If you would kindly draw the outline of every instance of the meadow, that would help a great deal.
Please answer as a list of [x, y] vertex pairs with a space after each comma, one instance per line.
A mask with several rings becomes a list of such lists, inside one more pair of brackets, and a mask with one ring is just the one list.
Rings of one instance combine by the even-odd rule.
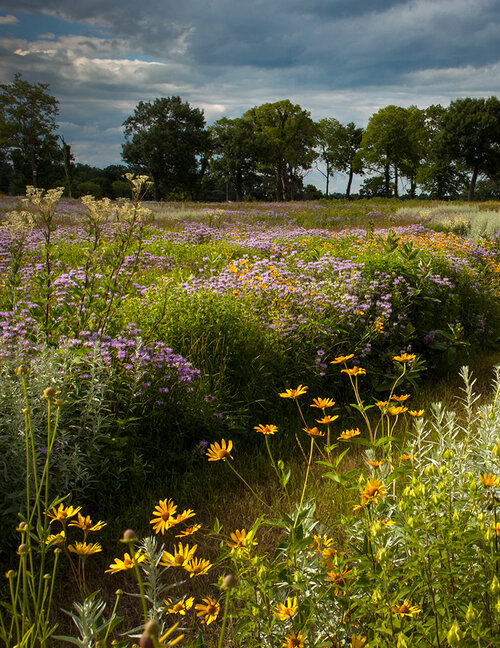
[[[63, 200], [59, 190], [29, 190], [25, 199], [0, 201], [0, 326], [1, 514], [0, 549], [6, 577], [1, 587], [0, 641], [6, 646], [93, 646], [279, 647], [498, 646], [500, 633], [499, 539], [500, 381], [495, 365], [499, 349], [500, 205], [373, 200], [352, 202], [183, 204], [141, 202], [144, 178], [130, 177], [132, 200]], [[474, 366], [478, 382], [465, 366]]]

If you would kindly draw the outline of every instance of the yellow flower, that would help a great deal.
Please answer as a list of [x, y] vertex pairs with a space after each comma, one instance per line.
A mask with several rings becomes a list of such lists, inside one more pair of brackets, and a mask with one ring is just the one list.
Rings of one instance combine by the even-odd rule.
[[196, 524], [192, 526], [187, 528], [179, 533], [179, 534], [174, 537], [179, 538], [191, 535], [195, 533], [201, 528], [201, 524]]
[[417, 614], [421, 613], [422, 610], [416, 606], [412, 606], [411, 602], [406, 598], [403, 603], [399, 606], [393, 606], [392, 610], [397, 615], [402, 617], [406, 616], [411, 617]]
[[68, 526], [74, 526], [79, 528], [86, 533], [98, 531], [102, 529], [106, 524], [105, 522], [99, 521], [94, 525], [89, 515], [85, 517], [79, 513], [78, 513], [78, 519], [70, 522]]
[[174, 520], [171, 524], [177, 524], [186, 520], [196, 515], [196, 514], [193, 510], [189, 509], [188, 510], [184, 510], [183, 512], [176, 515]]
[[194, 597], [188, 597], [172, 605], [172, 599], [168, 599], [164, 600], [165, 607], [164, 609], [167, 614], [176, 614], [185, 615], [187, 611], [191, 609], [193, 605], [194, 601]]
[[340, 440], [348, 440], [356, 436], [360, 435], [360, 431], [359, 428], [355, 428], [357, 429], [344, 430], [341, 434], [337, 439]]
[[331, 364], [338, 364], [346, 361], [353, 358], [354, 356], [354, 354], [350, 354], [346, 356], [339, 356], [335, 358], [335, 359], [331, 361]]
[[397, 416], [407, 411], [408, 408], [407, 408], [403, 406], [399, 406], [395, 407], [388, 407], [387, 410], [388, 413], [393, 416]]
[[215, 461], [224, 460], [228, 457], [232, 458], [230, 453], [233, 445], [231, 439], [227, 443], [223, 438], [220, 444], [216, 442], [211, 444], [206, 453], [209, 461]]
[[330, 398], [313, 398], [313, 403], [309, 406], [321, 409], [332, 407], [335, 405], [335, 401], [334, 401]]
[[141, 563], [146, 559], [146, 555], [137, 550], [133, 558], [127, 553], [124, 554], [123, 560], [116, 558], [114, 562], [110, 567], [105, 573], [116, 573], [120, 571], [125, 571], [133, 568], [137, 564]]
[[493, 529], [495, 530], [496, 534], [496, 535], [500, 535], [500, 521], [493, 523]]
[[393, 526], [397, 523], [393, 520], [388, 520], [382, 519], [381, 522], [384, 526], [389, 526], [387, 527]]
[[174, 553], [172, 554], [166, 551], [163, 552], [161, 560], [159, 564], [163, 566], [181, 567], [193, 557], [196, 551], [198, 545], [195, 544], [191, 549], [188, 544], [184, 546], [180, 541], [178, 544], [177, 551], [174, 546]]
[[376, 468], [381, 466], [383, 462], [382, 461], [374, 460], [368, 460], [367, 463], [369, 465], [372, 467]]
[[59, 533], [51, 535], [48, 536], [45, 541], [45, 544], [50, 545], [56, 545], [63, 544], [65, 541], [65, 531], [63, 530], [59, 532]]
[[335, 570], [327, 572], [328, 576], [325, 580], [331, 582], [336, 586], [335, 591], [336, 596], [344, 591], [347, 587], [352, 579], [352, 571], [346, 567], [341, 571], [335, 571]]
[[425, 410], [423, 409], [419, 410], [408, 410], [408, 414], [413, 417], [420, 417], [424, 414]]
[[183, 565], [184, 569], [189, 572], [191, 578], [192, 577], [207, 574], [212, 565], [208, 559], [203, 559], [195, 557]]
[[492, 487], [497, 486], [500, 482], [499, 478], [495, 475], [488, 473], [484, 473], [483, 475], [479, 476], [479, 480], [482, 484], [483, 486], [488, 487]]
[[388, 405], [388, 401], [378, 401], [374, 404], [382, 410]]
[[230, 538], [232, 542], [226, 542], [227, 546], [233, 549], [239, 548], [251, 545], [257, 545], [257, 542], [253, 540], [253, 534], [247, 534], [245, 529], [241, 529], [231, 533]]
[[393, 356], [393, 360], [400, 362], [407, 362], [414, 359], [417, 356], [414, 354], [402, 353], [401, 355]]
[[339, 415], [329, 416], [330, 415], [326, 415], [321, 419], [315, 421], [321, 424], [328, 424], [333, 422], [339, 418]]
[[416, 455], [414, 454], [409, 454], [403, 453], [401, 456], [401, 460], [410, 460], [414, 458], [415, 458]]
[[278, 430], [277, 426], [271, 424], [267, 424], [265, 425], [261, 424], [259, 425], [254, 427], [254, 429], [264, 435], [274, 435]]
[[372, 502], [376, 502], [380, 499], [383, 499], [386, 495], [386, 488], [380, 480], [374, 479], [369, 478], [361, 494], [362, 506]]
[[291, 619], [297, 611], [298, 605], [297, 601], [297, 597], [295, 596], [292, 601], [291, 597], [288, 597], [286, 603], [277, 603], [277, 610], [272, 610], [273, 613], [279, 620], [284, 621]]
[[384, 322], [379, 319], [378, 318], [375, 322], [375, 327], [377, 332], [381, 334], [382, 333], [384, 332]]
[[176, 524], [176, 518], [174, 517], [177, 510], [177, 505], [175, 505], [172, 499], [167, 500], [160, 500], [159, 504], [156, 506], [153, 512], [153, 519], [149, 521], [156, 533], [165, 533], [165, 531]]
[[351, 639], [351, 644], [350, 648], [363, 648], [367, 642], [367, 638], [362, 636], [363, 635], [353, 635]]
[[351, 376], [365, 375], [367, 371], [363, 368], [356, 366], [355, 367], [348, 369], [342, 369], [341, 372], [343, 372]]
[[64, 524], [65, 524], [67, 520], [75, 515], [81, 510], [81, 506], [76, 507], [70, 506], [67, 507], [62, 504], [60, 504], [58, 508], [52, 508], [51, 511], [47, 512], [48, 517], [52, 518], [51, 522], [57, 520]]
[[279, 394], [280, 397], [284, 398], [288, 398], [295, 399], [299, 396], [305, 394], [307, 391], [308, 387], [306, 386], [299, 385], [296, 389], [288, 389], [284, 392]]
[[216, 620], [220, 610], [220, 604], [214, 599], [210, 597], [202, 599], [204, 603], [198, 604], [195, 605], [195, 609], [200, 610], [197, 612], [197, 616], [200, 617], [201, 623], [206, 624], [207, 626], [215, 620]]
[[304, 648], [306, 644], [306, 636], [300, 632], [296, 633], [292, 632], [285, 640], [283, 644], [282, 643], [282, 648]]
[[179, 623], [175, 623], [159, 640], [159, 644], [158, 645], [162, 648], [170, 648], [180, 643], [184, 638], [184, 634], [179, 635], [174, 639], [167, 641], [170, 635], [178, 629]]
[[321, 437], [325, 436], [325, 433], [320, 431], [317, 427], [312, 427], [314, 428], [302, 428], [304, 432], [306, 432], [309, 436], [316, 437]]
[[390, 399], [396, 402], [403, 402], [407, 400], [410, 396], [410, 394], [406, 394], [402, 395], [398, 395], [400, 396], [393, 395]]
[[95, 543], [91, 544], [84, 542], [76, 542], [72, 545], [69, 545], [68, 548], [69, 551], [78, 555], [82, 557], [85, 557], [102, 551], [102, 547], [99, 543]]

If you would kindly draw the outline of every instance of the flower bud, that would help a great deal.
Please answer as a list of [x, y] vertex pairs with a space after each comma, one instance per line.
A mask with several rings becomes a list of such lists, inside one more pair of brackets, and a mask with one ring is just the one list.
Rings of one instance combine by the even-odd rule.
[[29, 553], [29, 547], [27, 544], [23, 543], [21, 544], [20, 544], [17, 550], [17, 553], [20, 555], [25, 555]]
[[121, 541], [126, 543], [131, 542], [137, 540], [137, 535], [135, 531], [131, 529], [127, 529], [123, 533]]
[[22, 521], [23, 522], [20, 522], [16, 529], [19, 532], [25, 532], [28, 530], [28, 526], [26, 522]]
[[477, 619], [478, 615], [476, 610], [473, 605], [471, 601], [468, 606], [465, 618], [467, 622], [469, 625], [473, 625]]
[[233, 574], [227, 574], [224, 578], [222, 582], [221, 589], [225, 589], [226, 590], [233, 588], [236, 582]]
[[377, 551], [376, 556], [377, 561], [382, 564], [386, 563], [388, 559], [388, 553], [387, 548], [382, 548]]
[[42, 394], [42, 398], [47, 398], [45, 399], [52, 400], [56, 398], [56, 397], [60, 392], [53, 387], [49, 387], [44, 389]]
[[499, 458], [500, 456], [500, 443], [499, 443], [495, 445], [492, 451], [493, 456], [497, 458]]
[[16, 577], [16, 575], [17, 575], [15, 571], [11, 569], [5, 573], [5, 577], [10, 580]]
[[379, 537], [383, 530], [383, 526], [381, 522], [377, 521], [372, 525], [371, 529], [371, 533], [372, 537], [376, 539], [378, 537]]
[[15, 374], [21, 376], [27, 375], [29, 372], [29, 368], [27, 365], [23, 364], [20, 364], [15, 370]]
[[437, 494], [435, 493], [433, 493], [430, 498], [432, 504], [437, 505], [439, 502], [439, 498]]
[[118, 596], [122, 596], [124, 592], [123, 591], [122, 589], [118, 589], [115, 591], [115, 595]]
[[146, 623], [146, 624], [144, 628], [144, 632], [149, 636], [154, 637], [158, 637], [161, 627], [160, 629], [160, 624], [155, 620], [151, 620]]
[[408, 648], [408, 645], [406, 641], [405, 637], [403, 633], [400, 633], [398, 636], [397, 644], [397, 648]]
[[496, 595], [500, 594], [500, 583], [497, 576], [495, 575], [490, 585], [489, 589], [492, 595]]
[[436, 468], [434, 464], [430, 464], [426, 466], [424, 470], [424, 474], [427, 476], [431, 476], [435, 474], [436, 472]]
[[447, 461], [448, 461], [453, 458], [454, 454], [450, 449], [446, 449], [443, 453], [443, 459]]
[[455, 621], [448, 632], [446, 636], [447, 640], [449, 644], [452, 648], [458, 648], [461, 644], [464, 634], [460, 629], [457, 622]]

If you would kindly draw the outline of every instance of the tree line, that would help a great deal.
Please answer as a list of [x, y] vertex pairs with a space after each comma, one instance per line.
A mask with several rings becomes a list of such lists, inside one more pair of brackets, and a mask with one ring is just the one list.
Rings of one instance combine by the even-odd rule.
[[[22, 194], [26, 185], [49, 187], [64, 184], [69, 197], [91, 193], [97, 196], [119, 197], [126, 194], [127, 186], [121, 177], [126, 170], [149, 175], [153, 181], [151, 197], [155, 199], [226, 200], [246, 200], [251, 199], [284, 201], [329, 196], [333, 178], [339, 172], [346, 178], [345, 197], [351, 199], [353, 178], [356, 174], [363, 177], [359, 192], [362, 197], [415, 197], [419, 195], [440, 199], [465, 197], [469, 200], [500, 198], [500, 102], [496, 97], [456, 99], [447, 107], [433, 105], [425, 109], [389, 105], [372, 114], [365, 129], [333, 118], [314, 121], [308, 111], [288, 100], [255, 106], [236, 119], [223, 117], [207, 127], [203, 111], [175, 96], [139, 103], [123, 124], [125, 141], [122, 147], [122, 164], [111, 165], [103, 169], [75, 163], [70, 146], [57, 131], [58, 102], [45, 83], [30, 84], [17, 73], [11, 84], [0, 84], [0, 192]], [[324, 179], [324, 193], [306, 182], [308, 173], [316, 168]]]

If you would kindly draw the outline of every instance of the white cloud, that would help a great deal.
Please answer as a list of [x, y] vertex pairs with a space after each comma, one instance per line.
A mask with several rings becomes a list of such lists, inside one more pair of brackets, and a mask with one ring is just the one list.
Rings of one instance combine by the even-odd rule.
[[0, 16], [0, 25], [7, 25], [16, 24], [19, 22], [18, 18], [13, 15], [9, 14], [7, 14], [3, 16]]

